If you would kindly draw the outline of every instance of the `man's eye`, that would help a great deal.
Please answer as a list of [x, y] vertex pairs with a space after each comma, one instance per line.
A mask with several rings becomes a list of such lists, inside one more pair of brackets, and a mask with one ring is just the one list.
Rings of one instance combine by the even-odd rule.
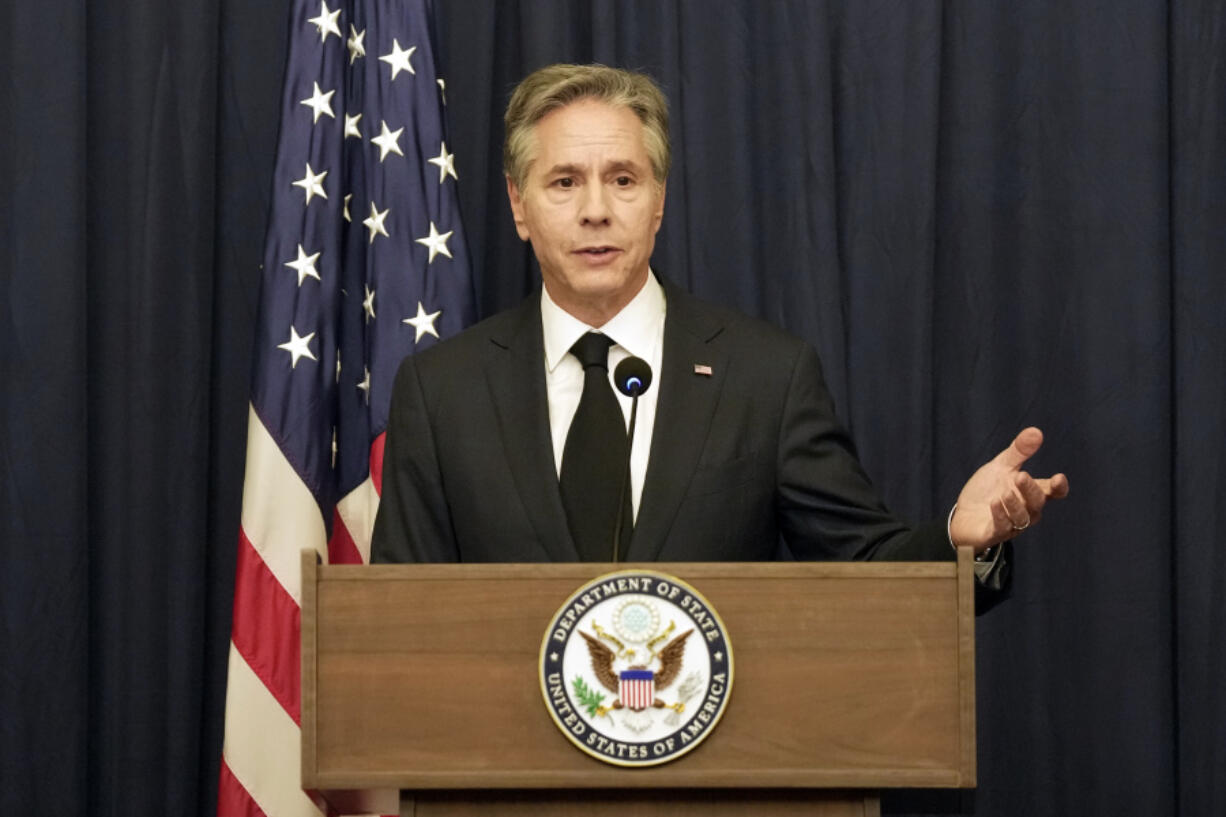
[[616, 177], [615, 182], [619, 187], [627, 187], [631, 185], [634, 181], [628, 176], [623, 176]]
[[564, 177], [559, 179], [554, 182], [559, 187], [568, 189], [574, 186], [574, 180], [568, 177]]

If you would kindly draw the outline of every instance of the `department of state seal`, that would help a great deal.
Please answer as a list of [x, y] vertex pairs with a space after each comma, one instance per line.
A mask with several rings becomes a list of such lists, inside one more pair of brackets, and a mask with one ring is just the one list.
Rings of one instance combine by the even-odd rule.
[[696, 589], [674, 577], [651, 571], [622, 571], [598, 577], [575, 591], [557, 611], [543, 638], [539, 661], [542, 692], [553, 721], [574, 745], [599, 760], [622, 766], [650, 766], [673, 760], [700, 744], [719, 722], [729, 698], [733, 679], [733, 659], [728, 635], [717, 613]]

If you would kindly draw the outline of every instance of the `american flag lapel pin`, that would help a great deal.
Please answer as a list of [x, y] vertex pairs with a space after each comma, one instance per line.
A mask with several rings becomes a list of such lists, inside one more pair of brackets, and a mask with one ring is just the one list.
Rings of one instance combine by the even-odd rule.
[[706, 364], [694, 363], [694, 372], [695, 374], [709, 377], [713, 375], [713, 370], [711, 366]]

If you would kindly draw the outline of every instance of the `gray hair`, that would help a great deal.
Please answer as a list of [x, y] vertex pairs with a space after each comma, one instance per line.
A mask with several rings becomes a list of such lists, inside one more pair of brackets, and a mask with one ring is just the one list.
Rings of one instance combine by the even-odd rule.
[[657, 184], [663, 185], [668, 175], [671, 163], [667, 100], [655, 81], [645, 74], [599, 65], [556, 64], [539, 69], [522, 80], [513, 92], [504, 117], [505, 139], [503, 153], [503, 170], [519, 190], [523, 190], [532, 160], [534, 126], [548, 113], [582, 99], [596, 99], [610, 105], [629, 108], [642, 121], [644, 144]]

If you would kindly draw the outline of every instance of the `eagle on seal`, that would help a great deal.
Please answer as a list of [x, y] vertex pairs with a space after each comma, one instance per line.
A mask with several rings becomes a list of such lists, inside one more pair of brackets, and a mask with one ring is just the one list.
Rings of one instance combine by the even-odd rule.
[[[684, 703], [668, 704], [654, 696], [654, 690], [666, 689], [675, 681], [681, 670], [686, 640], [693, 632], [692, 627], [668, 643], [656, 656], [660, 662], [659, 672], [650, 673], [647, 665], [640, 664], [629, 667], [626, 674], [648, 674], [649, 679], [654, 681], [654, 688], [651, 694], [650, 706], [654, 708], [669, 708], [681, 713]], [[627, 706], [621, 701], [622, 689], [619, 674], [613, 667], [616, 656], [611, 648], [585, 632], [579, 631], [587, 643], [593, 672], [601, 685], [618, 697], [607, 707], [600, 707], [595, 714], [599, 716]], [[645, 706], [628, 706], [635, 710], [646, 708]]]

